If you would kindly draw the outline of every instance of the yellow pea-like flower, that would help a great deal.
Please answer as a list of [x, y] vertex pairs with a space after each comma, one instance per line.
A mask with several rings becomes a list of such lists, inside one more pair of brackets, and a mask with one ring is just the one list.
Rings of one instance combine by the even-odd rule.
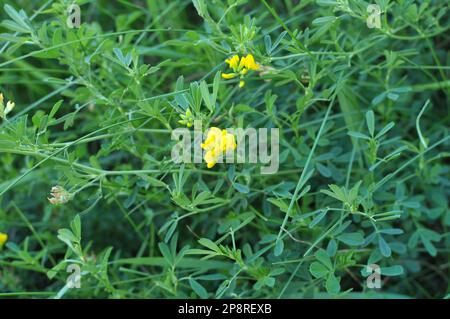
[[241, 70], [245, 67], [246, 63], [246, 57], [242, 57], [240, 60], [239, 65], [239, 69]]
[[244, 66], [249, 70], [259, 70], [259, 65], [256, 63], [252, 54], [249, 54], [244, 58], [241, 59], [245, 59], [244, 62]]
[[226, 63], [228, 63], [229, 67], [233, 69], [234, 71], [238, 66], [239, 61], [239, 57], [238, 55], [234, 55], [232, 58], [228, 59], [225, 60]]
[[236, 77], [237, 76], [239, 75], [236, 73], [223, 73], [221, 74], [222, 78], [227, 79], [231, 79]]
[[205, 153], [205, 157], [204, 158], [207, 163], [207, 168], [212, 168], [216, 163], [217, 159], [214, 154], [214, 151], [209, 151]]
[[247, 74], [249, 70], [260, 70], [260, 65], [256, 63], [254, 58], [252, 54], [247, 54], [246, 56], [242, 56], [241, 58], [237, 55], [225, 60], [225, 61], [234, 72], [232, 73], [221, 73], [222, 78], [227, 79], [231, 79], [239, 76], [241, 80], [239, 82], [239, 86], [240, 88], [244, 87], [245, 83], [243, 77]]
[[209, 129], [207, 136], [205, 140], [201, 145], [202, 149], [206, 150], [204, 157], [206, 163], [208, 168], [212, 168], [218, 161], [221, 157], [229, 151], [236, 149], [236, 144], [234, 135], [229, 133], [225, 129], [221, 130], [217, 127], [213, 127]]
[[1, 233], [0, 231], [0, 248], [2, 248], [5, 243], [6, 243], [8, 239], [8, 235], [4, 233]]

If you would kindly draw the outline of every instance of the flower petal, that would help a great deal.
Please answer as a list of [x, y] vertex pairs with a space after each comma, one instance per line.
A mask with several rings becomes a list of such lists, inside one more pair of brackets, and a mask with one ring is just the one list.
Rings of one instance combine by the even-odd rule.
[[256, 63], [255, 62], [254, 58], [252, 54], [248, 54], [245, 59], [245, 67], [250, 70], [257, 70], [259, 69], [259, 65]]
[[228, 59], [225, 60], [226, 63], [228, 63], [229, 67], [233, 69], [236, 69], [239, 62], [239, 57], [238, 55], [234, 55], [232, 58]]
[[223, 73], [221, 74], [222, 78], [226, 79], [230, 79], [234, 78], [239, 74], [233, 73]]

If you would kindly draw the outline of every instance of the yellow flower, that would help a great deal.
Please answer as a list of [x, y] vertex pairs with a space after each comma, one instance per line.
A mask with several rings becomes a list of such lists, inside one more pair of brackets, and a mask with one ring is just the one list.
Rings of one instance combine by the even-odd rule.
[[224, 79], [231, 79], [239, 75], [236, 73], [223, 73], [221, 74]]
[[235, 138], [233, 134], [228, 133], [226, 129], [221, 130], [217, 127], [213, 127], [209, 129], [207, 136], [205, 140], [201, 145], [202, 149], [206, 150], [204, 157], [206, 163], [208, 168], [212, 168], [219, 160], [223, 155], [223, 154], [236, 149], [236, 145]]
[[5, 243], [6, 243], [8, 239], [8, 235], [4, 233], [1, 233], [0, 231], [0, 248], [2, 248]]
[[251, 70], [259, 70], [259, 65], [256, 63], [255, 62], [254, 58], [252, 54], [249, 54], [244, 58], [241, 59], [244, 60], [243, 64], [246, 69]]
[[256, 63], [254, 58], [252, 54], [247, 54], [247, 56], [239, 58], [238, 54], [226, 60], [225, 61], [234, 72], [232, 73], [221, 73], [222, 78], [226, 79], [230, 79], [234, 78], [238, 76], [240, 77], [239, 87], [242, 88], [245, 84], [243, 77], [247, 74], [249, 70], [259, 70], [260, 68], [259, 64]]
[[232, 58], [228, 59], [225, 60], [226, 63], [228, 63], [229, 67], [233, 69], [234, 71], [237, 67], [239, 62], [239, 57], [238, 55], [234, 55]]

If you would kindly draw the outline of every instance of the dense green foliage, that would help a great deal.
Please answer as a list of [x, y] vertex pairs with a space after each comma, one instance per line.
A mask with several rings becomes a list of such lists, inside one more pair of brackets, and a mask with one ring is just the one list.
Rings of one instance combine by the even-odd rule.
[[[67, 24], [69, 0], [5, 0], [0, 11], [0, 89], [6, 101], [15, 101], [15, 107], [0, 121], [0, 232], [9, 235], [0, 252], [0, 297], [187, 298], [398, 298], [402, 297], [443, 298], [450, 294], [450, 167], [449, 163], [450, 85], [450, 26], [449, 3], [438, 0], [376, 0], [381, 12], [381, 28], [368, 28], [368, 2], [361, 0], [248, 0], [80, 0], [81, 26], [73, 29]], [[171, 134], [188, 108], [204, 127], [280, 128], [280, 166], [277, 174], [262, 175], [259, 164], [218, 164], [209, 170], [205, 164], [175, 164], [171, 158]], [[239, 88], [239, 79], [222, 79], [219, 72], [228, 72], [227, 58], [251, 53], [261, 68], [245, 75], [245, 87]], [[367, 264], [381, 266], [381, 289], [371, 289], [366, 285]], [[81, 288], [71, 290], [67, 283], [69, 264], [81, 268]]]

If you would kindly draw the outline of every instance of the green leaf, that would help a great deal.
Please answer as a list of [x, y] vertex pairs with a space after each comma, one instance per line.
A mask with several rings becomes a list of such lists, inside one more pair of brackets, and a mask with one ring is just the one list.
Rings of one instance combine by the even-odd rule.
[[266, 52], [267, 56], [268, 54], [269, 56], [272, 51], [272, 44], [270, 35], [265, 35], [264, 38], [264, 40]]
[[248, 187], [239, 183], [234, 183], [232, 184], [233, 186], [238, 192], [246, 194], [250, 191]]
[[164, 237], [164, 242], [166, 242], [166, 243], [170, 240], [176, 229], [178, 224], [178, 220], [176, 219], [175, 219], [168, 229]]
[[363, 244], [364, 242], [364, 238], [362, 234], [357, 232], [352, 232], [354, 233], [345, 233], [343, 234], [338, 236], [337, 239], [350, 246], [358, 246]]
[[272, 47], [272, 51], [275, 50], [283, 39], [288, 33], [287, 31], [283, 31], [278, 37], [274, 43]]
[[332, 176], [332, 174], [329, 168], [326, 166], [320, 163], [316, 163], [316, 165], [317, 169], [322, 176], [327, 177], [327, 178]]
[[58, 229], [58, 234], [57, 238], [62, 241], [76, 254], [80, 254], [79, 246], [77, 244], [77, 239], [73, 233], [68, 229], [60, 229], [59, 231]]
[[272, 198], [268, 198], [267, 201], [278, 207], [282, 212], [287, 212], [289, 205], [284, 200], [280, 199]]
[[328, 276], [326, 283], [326, 288], [327, 292], [333, 295], [339, 293], [340, 289], [340, 285], [339, 281], [333, 273], [330, 273]]
[[211, 198], [211, 193], [208, 191], [203, 191], [199, 194], [198, 194], [192, 202], [192, 205], [195, 206], [201, 205], [207, 200]]
[[322, 264], [318, 262], [312, 262], [310, 266], [310, 273], [316, 278], [322, 278], [326, 276], [329, 272], [329, 270]]
[[381, 274], [385, 276], [399, 276], [403, 274], [404, 272], [404, 271], [403, 267], [399, 265], [394, 265], [396, 266], [386, 267], [381, 267]]
[[391, 255], [391, 249], [387, 243], [381, 235], [377, 237], [379, 238], [378, 239], [379, 247], [381, 254], [385, 257], [390, 257]]
[[214, 242], [209, 239], [205, 238], [202, 238], [197, 241], [201, 244], [201, 245], [206, 247], [218, 253], [220, 253], [221, 252], [219, 246], [217, 246]]
[[385, 228], [387, 229], [383, 229], [379, 230], [379, 234], [380, 233], [392, 235], [399, 235], [404, 233], [405, 232], [401, 229], [397, 228]]
[[434, 257], [435, 256], [437, 255], [437, 251], [435, 247], [432, 243], [432, 242], [427, 239], [422, 238], [422, 242], [423, 242], [425, 248], [430, 255]]
[[375, 139], [377, 139], [384, 135], [385, 134], [395, 126], [395, 123], [393, 122], [391, 122], [387, 124], [375, 137]]
[[63, 100], [60, 100], [56, 103], [55, 103], [50, 112], [49, 117], [49, 121], [53, 118], [59, 109], [63, 102]]
[[28, 24], [25, 20], [23, 11], [21, 11], [22, 15], [18, 12], [11, 6], [7, 4], [4, 7], [4, 8], [6, 12], [11, 18], [14, 22], [26, 31], [22, 31], [26, 33], [31, 33], [32, 30]]
[[217, 100], [218, 93], [220, 88], [221, 78], [221, 72], [216, 72], [213, 82], [213, 86], [212, 101], [212, 111], [216, 110], [215, 109], [215, 105]]
[[332, 184], [327, 186], [333, 191], [331, 192], [327, 190], [321, 190], [319, 191], [338, 200], [344, 203], [348, 202], [347, 201], [347, 197], [346, 195], [341, 188], [336, 185]]
[[335, 239], [331, 239], [328, 244], [326, 249], [327, 253], [330, 257], [332, 257], [336, 254], [337, 250], [337, 243]]
[[191, 278], [189, 278], [189, 283], [191, 287], [197, 295], [203, 299], [207, 299], [208, 298], [208, 294], [205, 288], [195, 280]]
[[367, 140], [370, 140], [370, 137], [362, 133], [353, 131], [349, 131], [347, 134], [353, 137]]
[[151, 185], [155, 187], [165, 187], [168, 185], [162, 181], [150, 176], [146, 175], [141, 175], [142, 178]]
[[167, 259], [168, 264], [172, 265], [173, 263], [173, 258], [169, 248], [167, 244], [163, 243], [159, 243], [158, 246], [162, 255], [163, 256], [166, 261]]
[[326, 210], [323, 211], [316, 216], [309, 225], [308, 227], [311, 229], [315, 227], [314, 226], [318, 224], [326, 215], [328, 211]]
[[58, 238], [64, 241], [76, 242], [78, 241], [77, 237], [68, 229], [65, 228], [58, 230]]
[[120, 48], [114, 48], [113, 51], [115, 54], [117, 58], [124, 67], [129, 67], [132, 61], [132, 57], [130, 53], [128, 53], [125, 57], [123, 54]]
[[387, 95], [387, 92], [384, 92], [380, 94], [372, 99], [371, 104], [375, 106], [384, 101]]
[[326, 17], [321, 17], [317, 18], [312, 21], [312, 25], [316, 25], [319, 26], [327, 23], [331, 23], [337, 20], [337, 17], [333, 16], [324, 16]]
[[315, 255], [318, 261], [319, 261], [323, 264], [330, 270], [334, 269], [333, 268], [333, 265], [329, 256], [324, 249], [319, 249], [316, 253]]
[[340, 5], [338, 4], [340, 3], [335, 0], [317, 0], [316, 3], [320, 6], [333, 6]]
[[348, 197], [349, 197], [348, 200], [351, 204], [352, 203], [357, 199], [359, 191], [360, 186], [362, 182], [363, 181], [358, 181], [350, 191]]
[[274, 255], [276, 256], [280, 256], [282, 253], [284, 249], [284, 243], [282, 239], [278, 239], [276, 242], [275, 246]]
[[80, 215], [77, 214], [71, 223], [71, 228], [73, 232], [77, 239], [77, 241], [80, 241], [81, 237], [81, 222]]
[[17, 32], [26, 33], [30, 33], [32, 32], [28, 29], [30, 28], [25, 28], [19, 24], [11, 20], [3, 20], [1, 24], [2, 26], [8, 29]]
[[64, 260], [63, 262], [58, 263], [57, 265], [52, 268], [47, 272], [47, 276], [49, 279], [53, 279], [58, 273], [58, 272], [64, 268], [65, 264]]
[[374, 136], [374, 130], [375, 126], [374, 113], [372, 110], [368, 110], [370, 111], [366, 112], [366, 121], [369, 132], [372, 137]]
[[213, 104], [211, 95], [210, 95], [208, 87], [205, 81], [203, 81], [200, 83], [200, 87], [202, 98], [206, 106], [210, 112], [213, 112]]
[[204, 17], [207, 13], [206, 4], [204, 0], [192, 0], [193, 4], [199, 15], [199, 16]]
[[271, 277], [266, 277], [264, 281], [265, 285], [267, 285], [269, 287], [273, 287], [275, 284], [275, 278]]

